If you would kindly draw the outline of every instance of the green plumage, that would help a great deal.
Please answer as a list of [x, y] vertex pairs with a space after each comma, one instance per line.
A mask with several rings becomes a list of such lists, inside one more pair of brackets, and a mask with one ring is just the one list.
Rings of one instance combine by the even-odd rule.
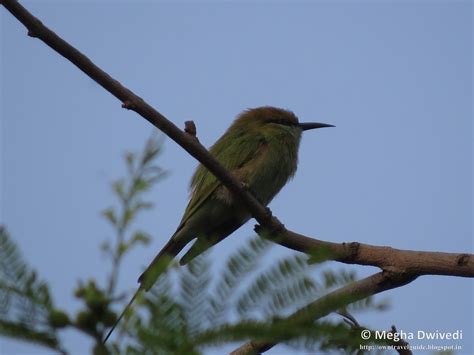
[[[298, 150], [302, 132], [306, 130], [332, 126], [319, 123], [299, 123], [298, 118], [290, 111], [272, 107], [258, 107], [241, 113], [224, 134], [210, 149], [210, 153], [230, 172], [239, 180], [246, 185], [252, 194], [264, 205], [268, 204], [295, 173], [297, 166]], [[199, 165], [191, 181], [190, 200], [177, 230], [139, 278], [140, 287], [104, 340], [106, 341], [121, 318], [141, 290], [148, 291], [171, 262], [186, 245], [196, 238], [196, 241], [185, 255], [181, 258], [180, 263], [185, 264], [201, 253], [225, 238], [250, 219], [250, 215], [244, 207], [221, 183], [218, 179], [203, 166]]]
[[[262, 204], [267, 205], [294, 174], [297, 166], [297, 154], [302, 131], [298, 124], [298, 119], [292, 112], [271, 107], [261, 107], [243, 112], [234, 122], [220, 139], [210, 148], [210, 152], [223, 166], [248, 187], [251, 192]], [[175, 256], [192, 240], [197, 238], [196, 242], [180, 261], [183, 265], [226, 237], [250, 219], [250, 215], [241, 204], [221, 183], [218, 179], [203, 166], [199, 165], [191, 181], [191, 193], [190, 200], [179, 225], [173, 236], [139, 279], [142, 288], [148, 290], [164, 270], [171, 259]]]

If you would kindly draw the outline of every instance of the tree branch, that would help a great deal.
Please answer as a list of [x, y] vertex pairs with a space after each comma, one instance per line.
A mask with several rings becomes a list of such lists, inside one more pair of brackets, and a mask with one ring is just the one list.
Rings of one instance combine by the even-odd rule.
[[387, 271], [402, 272], [419, 276], [424, 275], [443, 275], [465, 277], [474, 277], [474, 255], [465, 253], [452, 253], [403, 250], [385, 246], [374, 246], [356, 242], [344, 243], [336, 243], [315, 239], [284, 229], [276, 235], [263, 227], [256, 226], [255, 230], [262, 237], [273, 241], [288, 248], [308, 254], [313, 256], [314, 263], [329, 260], [333, 260], [348, 264], [375, 266]]
[[172, 139], [207, 168], [212, 173], [233, 193], [240, 198], [254, 218], [262, 225], [277, 227], [282, 224], [272, 217], [271, 212], [263, 206], [259, 202], [239, 181], [223, 168], [221, 164], [217, 161], [197, 139], [190, 134], [182, 131], [175, 125], [134, 93], [97, 66], [86, 56], [49, 29], [15, 0], [0, 0], [1, 4], [28, 29], [28, 35], [39, 39], [71, 62], [97, 83], [122, 102], [122, 107], [136, 112]]
[[[300, 324], [307, 324], [309, 326], [315, 321], [349, 304], [363, 299], [369, 296], [402, 286], [414, 280], [417, 276], [403, 273], [383, 271], [358, 281], [356, 281], [332, 292], [303, 307], [282, 321], [287, 322], [294, 322]], [[272, 348], [276, 343], [261, 341], [251, 341], [232, 351], [230, 355], [259, 354], [265, 352]]]
[[[345, 243], [339, 244], [314, 239], [286, 230], [282, 223], [264, 206], [234, 177], [221, 166], [198, 141], [191, 130], [189, 134], [182, 131], [137, 95], [122, 85], [97, 66], [83, 54], [46, 27], [15, 0], [0, 0], [1, 4], [27, 28], [30, 36], [38, 38], [74, 64], [82, 71], [122, 102], [122, 107], [133, 110], [167, 135], [201, 163], [223, 183], [233, 194], [239, 198], [260, 225], [256, 230], [259, 235], [292, 249], [311, 254], [316, 262], [327, 260], [334, 260], [349, 264], [370, 265], [380, 267], [383, 271], [339, 289], [311, 303], [290, 316], [290, 319], [305, 322], [312, 322], [350, 303], [387, 290], [405, 285], [421, 275], [444, 275], [474, 277], [474, 263], [472, 254], [461, 254], [400, 250], [357, 243]], [[246, 353], [250, 350], [261, 352], [271, 349], [275, 344], [263, 342], [250, 342], [233, 352], [234, 355]]]
[[134, 93], [97, 66], [87, 57], [49, 29], [15, 0], [0, 0], [1, 4], [28, 29], [28, 34], [32, 37], [39, 38], [46, 44], [75, 65], [83, 72], [122, 102], [122, 107], [133, 110], [167, 135], [201, 163], [212, 173], [235, 195], [239, 198], [260, 225], [255, 229], [259, 235], [292, 249], [306, 253], [315, 254], [317, 261], [328, 260], [334, 260], [350, 264], [373, 265], [388, 271], [399, 270], [420, 275], [425, 275], [429, 274], [474, 277], [474, 262], [472, 254], [459, 254], [407, 251], [383, 247], [371, 246], [358, 243], [345, 243], [339, 244], [313, 239], [288, 230], [284, 226], [276, 217], [272, 216], [270, 209], [264, 206], [230, 173], [201, 145], [194, 135], [196, 130], [190, 123], [186, 123], [186, 131], [182, 131], [175, 125]]

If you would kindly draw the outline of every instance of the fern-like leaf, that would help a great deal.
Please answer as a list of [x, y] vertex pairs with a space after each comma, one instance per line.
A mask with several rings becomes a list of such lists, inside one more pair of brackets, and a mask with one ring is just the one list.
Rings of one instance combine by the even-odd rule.
[[48, 286], [44, 281], [39, 280], [35, 272], [29, 268], [22, 258], [16, 246], [9, 236], [5, 228], [0, 225], [0, 335], [30, 342], [37, 343], [56, 350], [61, 351], [56, 330], [50, 323], [50, 316], [54, 309]]

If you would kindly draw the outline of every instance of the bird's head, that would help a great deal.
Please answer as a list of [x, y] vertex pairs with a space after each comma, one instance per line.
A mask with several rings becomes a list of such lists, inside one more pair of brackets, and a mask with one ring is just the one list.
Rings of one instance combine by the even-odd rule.
[[304, 123], [300, 123], [298, 117], [291, 111], [279, 108], [268, 106], [249, 109], [240, 114], [234, 123], [235, 126], [243, 130], [250, 131], [258, 130], [258, 131], [268, 135], [291, 134], [299, 138], [302, 132], [308, 130], [327, 127], [334, 127], [333, 125], [322, 123], [312, 122]]

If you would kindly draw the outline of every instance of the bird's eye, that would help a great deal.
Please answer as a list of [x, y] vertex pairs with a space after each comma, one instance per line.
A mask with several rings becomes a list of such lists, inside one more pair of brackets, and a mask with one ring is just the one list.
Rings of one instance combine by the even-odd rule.
[[287, 120], [279, 119], [271, 119], [273, 120], [269, 120], [268, 123], [272, 123], [282, 125], [288, 126], [292, 127], [298, 125], [295, 123]]

